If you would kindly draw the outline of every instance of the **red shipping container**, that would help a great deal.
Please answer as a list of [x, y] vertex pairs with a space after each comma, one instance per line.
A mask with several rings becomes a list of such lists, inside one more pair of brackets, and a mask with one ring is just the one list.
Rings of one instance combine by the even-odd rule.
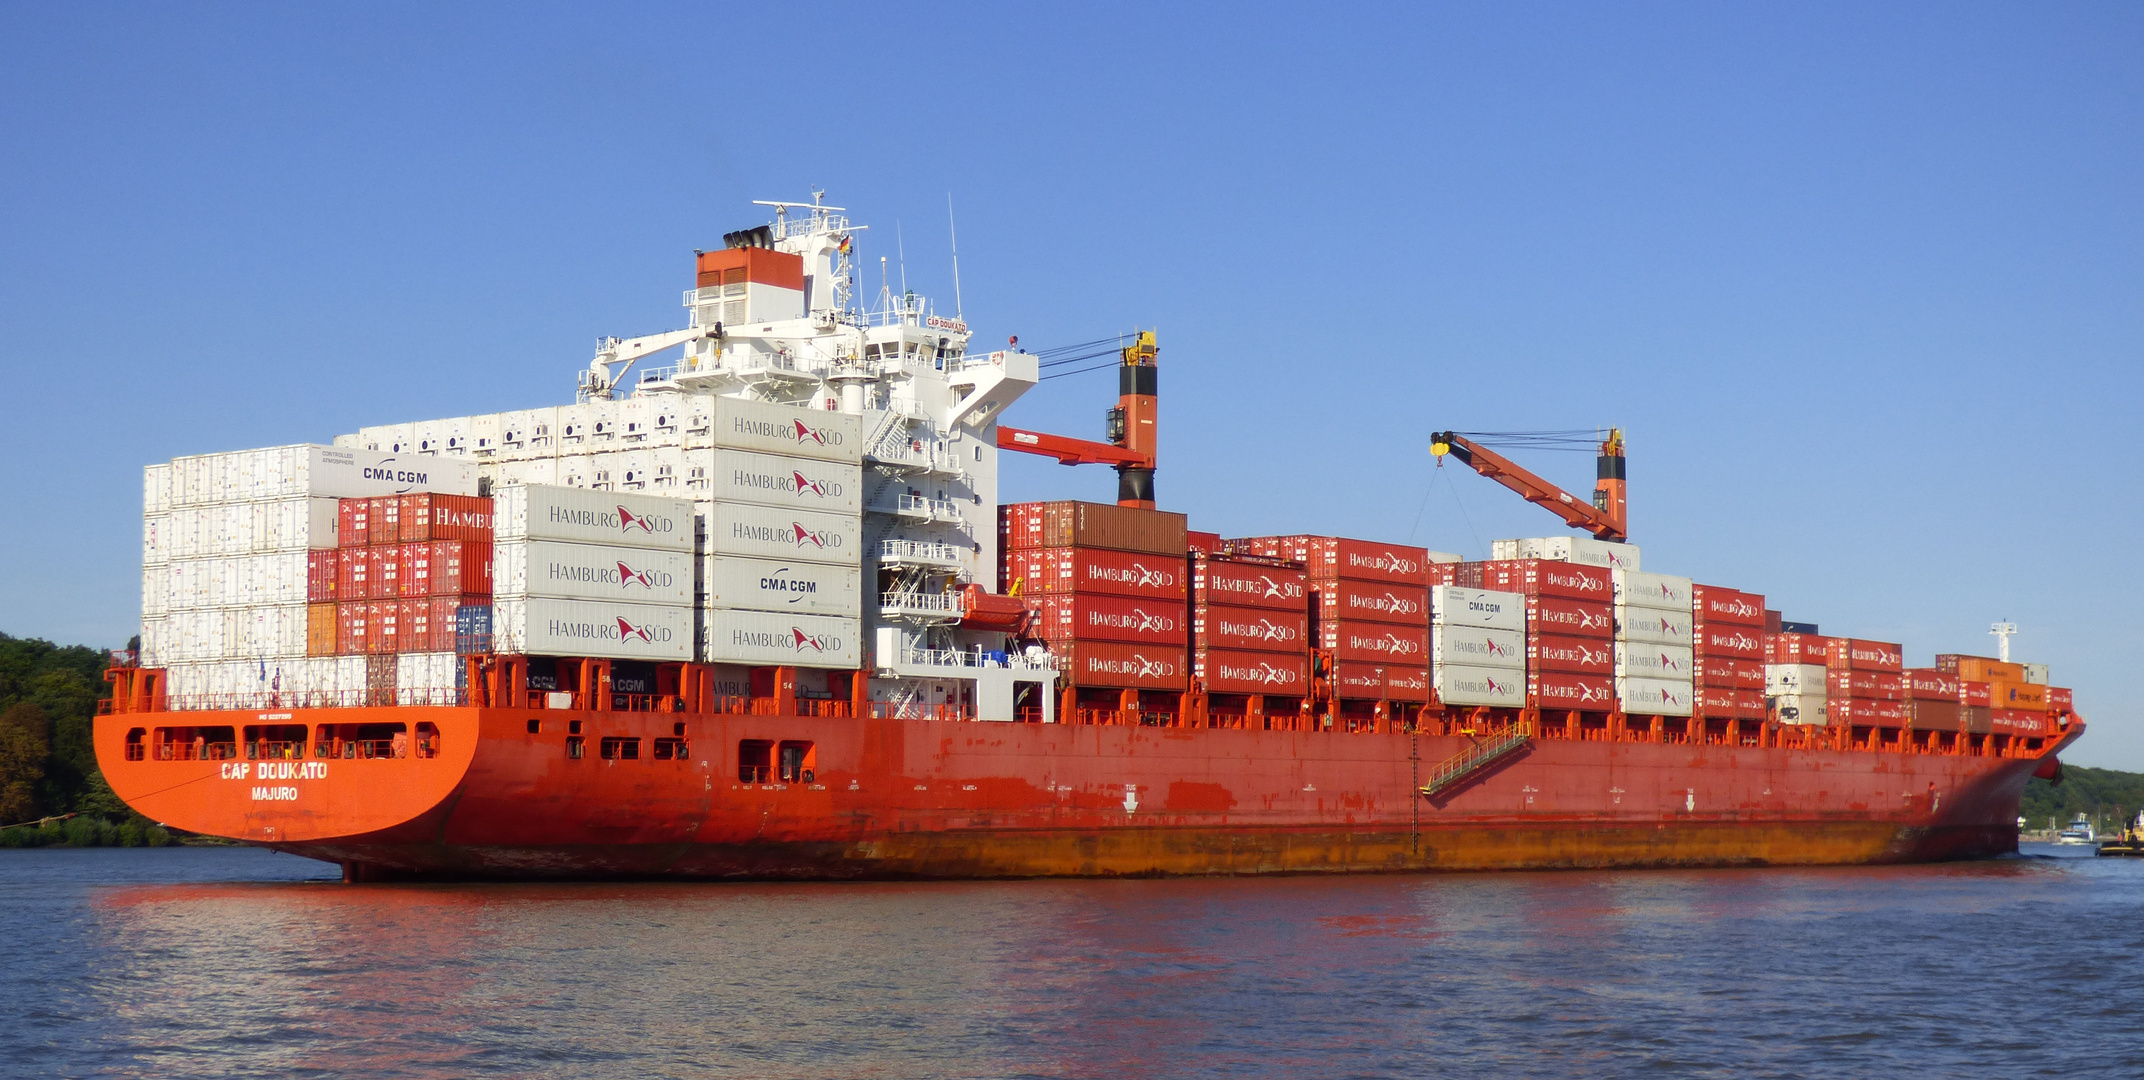
[[1287, 536], [1283, 537], [1259, 537], [1229, 542], [1230, 549], [1304, 562], [1312, 578], [1395, 582], [1428, 587], [1428, 549], [1404, 545], [1390, 545], [1361, 540], [1315, 536]]
[[2007, 734], [2020, 737], [2043, 737], [2053, 734], [2054, 730], [2050, 714], [2040, 711], [1994, 708], [1989, 711], [1991, 729], [1994, 734]]
[[1300, 569], [1254, 563], [1201, 558], [1193, 560], [1193, 595], [1197, 602], [1297, 612], [1307, 611], [1308, 593], [1307, 573]]
[[1958, 702], [1960, 692], [1959, 680], [1955, 674], [1935, 668], [1916, 668], [1907, 670], [1902, 674], [1907, 699]]
[[1411, 625], [1425, 625], [1429, 622], [1427, 588], [1388, 582], [1365, 582], [1346, 579], [1329, 579], [1312, 582], [1312, 591], [1317, 595], [1321, 622], [1342, 621], [1380, 622]]
[[1181, 602], [1106, 596], [1054, 596], [1039, 597], [1039, 614], [1036, 635], [1053, 644], [1076, 641], [1104, 641], [1183, 646], [1188, 642], [1187, 612]]
[[1612, 604], [1563, 598], [1528, 596], [1527, 601], [1529, 634], [1546, 636], [1582, 637], [1590, 639], [1613, 640]]
[[1462, 564], [1449, 562], [1432, 562], [1428, 568], [1431, 587], [1442, 585], [1457, 585], [1458, 567]]
[[1527, 644], [1529, 671], [1600, 675], [1613, 675], [1613, 641], [1599, 639], [1552, 636], [1531, 637]]
[[1693, 615], [1699, 623], [1723, 624], [1753, 628], [1760, 638], [1765, 621], [1764, 597], [1716, 586], [1696, 585], [1693, 589]]
[[1427, 665], [1429, 635], [1428, 626], [1412, 627], [1386, 623], [1345, 622], [1325, 624], [1320, 629], [1325, 640], [1322, 646], [1331, 651], [1336, 659], [1410, 666]]
[[377, 496], [368, 500], [369, 532], [367, 544], [372, 546], [401, 543], [400, 522], [400, 508], [402, 496]]
[[345, 549], [363, 547], [370, 543], [371, 498], [343, 498], [338, 501], [337, 546]]
[[1523, 559], [1495, 561], [1480, 564], [1482, 585], [1469, 586], [1496, 591], [1515, 592], [1533, 596], [1556, 597], [1613, 604], [1612, 576], [1609, 568], [1551, 560]]
[[381, 654], [413, 651], [404, 641], [404, 633], [409, 624], [410, 600], [371, 600], [367, 605], [367, 652]]
[[2072, 689], [2049, 686], [2047, 690], [2048, 703], [2051, 709], [2060, 712], [2069, 712], [2074, 711]]
[[372, 548], [345, 548], [340, 550], [337, 562], [337, 601], [369, 600], [374, 597]]
[[418, 493], [399, 496], [399, 540], [404, 543], [433, 540], [490, 541], [493, 536], [492, 503], [490, 498], [432, 493]]
[[1090, 548], [1054, 547], [1005, 552], [1000, 591], [1009, 594], [1016, 583], [1020, 585], [1021, 595], [1092, 594], [1183, 600], [1187, 595], [1185, 560], [1178, 557]]
[[1719, 686], [1697, 686], [1696, 691], [1697, 710], [1707, 717], [1734, 717], [1737, 709], [1737, 692], [1733, 687]]
[[1194, 631], [1199, 647], [1239, 651], [1271, 652], [1308, 654], [1308, 618], [1306, 613], [1219, 605], [1207, 605], [1194, 609]]
[[1194, 553], [1211, 555], [1221, 550], [1222, 542], [1219, 533], [1192, 531], [1186, 530], [1186, 541], [1188, 549]]
[[369, 652], [372, 633], [369, 602], [345, 600], [337, 603], [336, 651], [341, 654], [350, 655]]
[[1830, 667], [1891, 672], [1903, 672], [1902, 645], [1859, 639], [1841, 639], [1844, 648], [1835, 647], [1830, 650], [1827, 662]]
[[406, 562], [406, 551], [403, 544], [376, 544], [366, 550], [370, 559], [371, 597], [377, 599], [401, 598], [405, 596]]
[[1989, 707], [1992, 703], [1992, 687], [1990, 683], [1967, 680], [1959, 680], [1959, 702], [1966, 707]]
[[[1737, 718], [1742, 719], [1761, 720], [1767, 717], [1766, 697], [1761, 688], [1755, 689], [1737, 689], [1736, 694], [1736, 704]], [[1761, 682], [1762, 674], [1760, 668], [1759, 677]]]
[[1765, 660], [1775, 664], [1802, 664], [1827, 665], [1835, 643], [1843, 650], [1843, 640], [1821, 635], [1790, 633], [1781, 633], [1768, 636]]
[[1613, 677], [1559, 672], [1540, 672], [1529, 678], [1529, 693], [1536, 705], [1543, 710], [1607, 712], [1615, 708]]
[[1827, 684], [1829, 695], [1835, 697], [1867, 698], [1873, 700], [1903, 700], [1903, 676], [1879, 671], [1844, 669], [1830, 669], [1828, 673]]
[[1067, 681], [1074, 686], [1109, 687], [1182, 691], [1188, 687], [1187, 653], [1180, 647], [1129, 644], [1110, 642], [1079, 642], [1068, 645], [1053, 645], [1052, 651], [1058, 658]]
[[338, 548], [314, 549], [308, 552], [307, 579], [307, 598], [309, 603], [330, 603], [340, 599], [340, 582], [338, 577], [341, 553]]
[[1390, 700], [1404, 702], [1425, 703], [1429, 701], [1431, 688], [1430, 672], [1426, 667], [1388, 666], [1384, 668], [1386, 695]]
[[1699, 655], [1756, 660], [1762, 660], [1765, 654], [1762, 634], [1754, 628], [1744, 625], [1702, 623], [1693, 628], [1694, 649]]
[[1966, 730], [1965, 709], [1954, 700], [1915, 699], [1907, 702], [1909, 720], [1914, 728], [1921, 731], [1961, 732]]
[[451, 596], [437, 596], [405, 601], [403, 614], [406, 621], [401, 634], [402, 642], [400, 652], [451, 652], [455, 650], [456, 612], [466, 598]]
[[1331, 679], [1333, 697], [1352, 700], [1386, 700], [1386, 669], [1379, 664], [1343, 661], [1334, 663]]
[[402, 545], [401, 566], [404, 577], [402, 587], [405, 596], [491, 596], [492, 546], [491, 542], [444, 540]]
[[1309, 677], [1309, 659], [1307, 654], [1295, 656], [1281, 654], [1214, 649], [1201, 651], [1197, 656], [1196, 673], [1210, 693], [1270, 694], [1301, 697], [1307, 692]]
[[1732, 683], [1739, 689], [1759, 691], [1760, 700], [1765, 686], [1765, 666], [1761, 660], [1735, 660]]

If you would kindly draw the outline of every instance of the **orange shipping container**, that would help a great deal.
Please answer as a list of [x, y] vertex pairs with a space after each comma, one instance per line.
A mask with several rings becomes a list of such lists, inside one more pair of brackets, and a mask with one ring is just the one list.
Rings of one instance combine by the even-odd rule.
[[2043, 685], [1992, 679], [1989, 684], [1991, 696], [1991, 705], [1998, 709], [2045, 711], [2048, 707], [2047, 687]]
[[467, 596], [491, 596], [492, 544], [485, 541], [435, 540], [402, 545], [401, 563], [403, 595], [411, 597]]
[[1962, 679], [1980, 682], [1993, 682], [1997, 681], [2024, 682], [2025, 673], [2023, 665], [1986, 658], [1969, 656], [1955, 656], [1957, 674]]
[[307, 604], [306, 644], [308, 656], [327, 656], [337, 654], [339, 647], [339, 604], [332, 602]]
[[399, 540], [405, 543], [430, 540], [481, 541], [489, 542], [493, 536], [492, 500], [487, 497], [422, 493], [399, 496]]
[[1004, 549], [1011, 550], [1051, 547], [1087, 547], [1171, 555], [1181, 559], [1188, 552], [1186, 521], [1184, 514], [1067, 500], [1053, 502], [1013, 504], [1001, 508], [1000, 529]]

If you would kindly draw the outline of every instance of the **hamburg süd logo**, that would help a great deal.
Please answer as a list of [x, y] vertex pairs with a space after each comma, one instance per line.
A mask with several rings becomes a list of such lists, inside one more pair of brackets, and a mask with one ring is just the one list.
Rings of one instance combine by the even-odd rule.
[[622, 532], [637, 529], [643, 532], [652, 534], [652, 526], [648, 519], [633, 514], [623, 506], [618, 506], [619, 526]]
[[654, 586], [651, 573], [646, 571], [636, 571], [622, 560], [616, 563], [619, 574], [621, 588], [636, 584], [651, 590]]
[[823, 498], [828, 495], [820, 483], [807, 479], [802, 473], [793, 471], [793, 476], [799, 496], [809, 493]]
[[623, 617], [617, 617], [617, 623], [621, 641], [634, 640], [652, 644], [654, 640], [649, 627], [645, 625], [636, 627]]
[[794, 420], [795, 439], [800, 443], [809, 440], [824, 446], [828, 443], [824, 432], [810, 427], [800, 420]]

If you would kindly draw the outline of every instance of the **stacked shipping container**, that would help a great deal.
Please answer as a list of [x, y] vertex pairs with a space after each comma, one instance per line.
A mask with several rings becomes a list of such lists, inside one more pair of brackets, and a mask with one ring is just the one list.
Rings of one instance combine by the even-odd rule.
[[1604, 566], [1542, 558], [1530, 558], [1474, 564], [1461, 568], [1460, 583], [1523, 595], [1527, 614], [1528, 701], [1545, 710], [1611, 711], [1615, 706], [1614, 679], [1613, 589], [1610, 570]]
[[1247, 538], [1225, 542], [1230, 551], [1303, 563], [1310, 595], [1311, 641], [1329, 657], [1333, 698], [1420, 703], [1429, 701], [1429, 588], [1433, 564], [1457, 563], [1457, 556], [1431, 552], [1424, 548], [1334, 537], [1296, 535]]
[[1694, 713], [1693, 584], [1687, 577], [1613, 569], [1615, 635], [1614, 656], [1617, 696], [1627, 714], [1688, 717]]
[[1705, 717], [1763, 721], [1768, 714], [1765, 700], [1764, 597], [1722, 587], [1693, 585], [1693, 680], [1697, 712]]
[[1310, 682], [1308, 582], [1306, 570], [1288, 561], [1254, 556], [1194, 551], [1192, 555], [1192, 627], [1195, 641], [1194, 674], [1209, 693], [1304, 696]]
[[1189, 611], [1186, 604], [1187, 536], [1182, 514], [1084, 502], [1063, 501], [1006, 505], [1000, 515], [1001, 591], [1025, 597], [1037, 615], [1035, 635], [1050, 646], [1068, 686], [1161, 691], [1186, 691], [1189, 677]]
[[1527, 597], [1519, 593], [1439, 585], [1429, 590], [1433, 622], [1431, 679], [1439, 701], [1452, 706], [1519, 707], [1527, 702]]
[[492, 590], [491, 499], [475, 496], [422, 493], [339, 500], [335, 546], [311, 551], [307, 571], [307, 652], [314, 656], [456, 652], [457, 613], [466, 605], [489, 605]]
[[496, 491], [494, 602], [491, 620], [492, 648], [502, 653], [663, 661], [692, 660], [694, 639], [692, 589], [693, 518], [691, 504], [682, 500], [542, 485], [514, 485]]

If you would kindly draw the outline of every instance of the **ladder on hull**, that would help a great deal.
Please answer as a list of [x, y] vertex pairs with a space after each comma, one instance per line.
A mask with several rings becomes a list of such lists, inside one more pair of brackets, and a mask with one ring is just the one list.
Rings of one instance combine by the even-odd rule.
[[1530, 743], [1533, 736], [1533, 727], [1530, 721], [1522, 720], [1512, 727], [1470, 747], [1439, 764], [1430, 774], [1429, 781], [1420, 788], [1422, 795], [1433, 798]]

